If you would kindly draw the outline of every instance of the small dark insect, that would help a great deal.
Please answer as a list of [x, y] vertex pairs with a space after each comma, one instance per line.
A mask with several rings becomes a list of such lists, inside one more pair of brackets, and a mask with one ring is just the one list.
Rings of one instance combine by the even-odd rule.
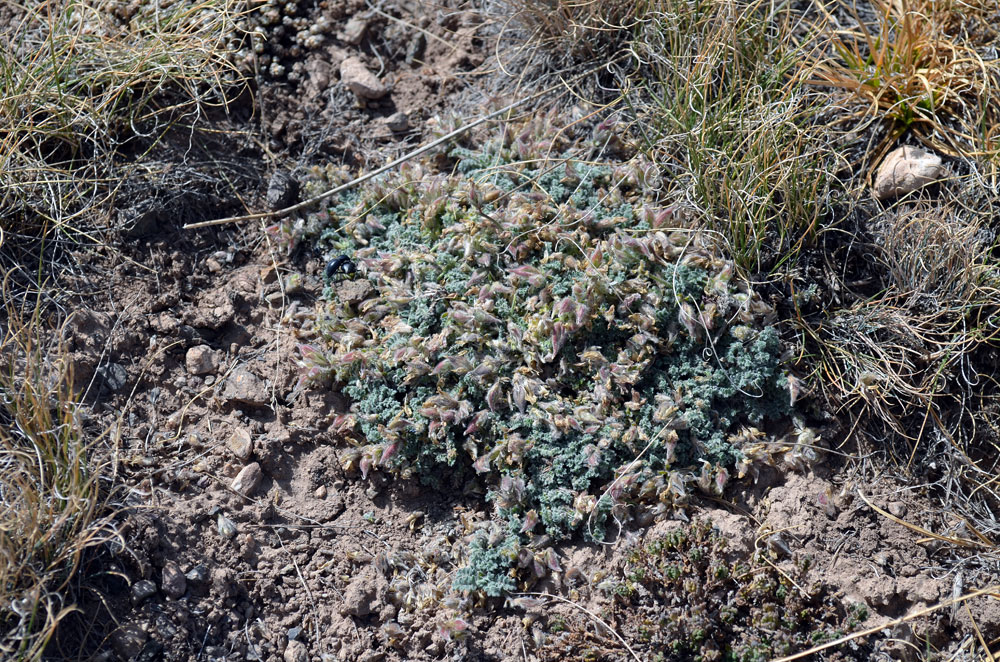
[[349, 276], [355, 274], [357, 270], [356, 264], [346, 255], [341, 255], [327, 262], [325, 270], [325, 275], [327, 279], [333, 279], [338, 273]]

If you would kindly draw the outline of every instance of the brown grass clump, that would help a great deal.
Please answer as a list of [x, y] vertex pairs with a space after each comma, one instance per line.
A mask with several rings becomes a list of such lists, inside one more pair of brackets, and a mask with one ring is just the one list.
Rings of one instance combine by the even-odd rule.
[[[874, 19], [859, 14], [859, 3], [839, 1], [832, 3], [815, 3], [820, 12], [816, 28], [819, 42], [808, 66], [799, 72], [802, 80], [810, 84], [842, 90], [856, 103], [855, 110], [839, 119], [850, 126], [871, 118], [887, 124], [889, 129], [871, 152], [870, 161], [876, 164], [904, 133], [910, 133], [918, 140], [938, 153], [975, 159], [987, 164], [995, 187], [1000, 157], [1000, 97], [994, 92], [1000, 85], [1000, 60], [995, 53], [1000, 37], [996, 27], [1000, 14], [996, 3], [989, 0], [958, 2], [947, 0], [873, 0]], [[853, 26], [840, 27], [845, 16], [853, 17]]]
[[237, 3], [233, 0], [202, 0], [195, 2], [118, 3], [107, 0], [49, 0], [5, 5], [13, 17], [1, 29], [5, 47], [0, 53], [0, 214], [5, 230], [34, 232], [46, 228], [63, 232], [94, 224], [93, 210], [113, 197], [121, 161], [139, 161], [171, 126], [190, 125], [214, 106], [224, 105], [239, 79], [227, 55], [227, 40], [234, 34]]
[[65, 355], [58, 346], [39, 340], [44, 333], [38, 316], [23, 321], [10, 314], [0, 323], [2, 359], [0, 374], [0, 586], [0, 658], [7, 660], [38, 660], [62, 620], [75, 610], [70, 585], [87, 552], [115, 537], [107, 509], [107, 493], [101, 484], [103, 468], [94, 462], [93, 451], [99, 439], [85, 429], [85, 416], [72, 391], [70, 370]]

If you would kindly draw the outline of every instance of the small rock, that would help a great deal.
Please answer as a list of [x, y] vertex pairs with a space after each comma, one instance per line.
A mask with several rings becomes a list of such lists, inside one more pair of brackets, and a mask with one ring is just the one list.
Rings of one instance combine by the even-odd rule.
[[257, 489], [263, 477], [262, 471], [259, 463], [253, 462], [242, 469], [233, 481], [231, 486], [233, 490], [245, 496], [251, 496], [253, 492]]
[[170, 598], [177, 599], [183, 596], [186, 591], [187, 586], [186, 578], [177, 563], [173, 561], [167, 561], [162, 569], [161, 586], [162, 591]]
[[327, 489], [325, 485], [321, 485], [315, 490], [314, 495], [316, 499], [325, 499], [327, 495]]
[[304, 97], [307, 99], [315, 99], [323, 95], [330, 85], [330, 81], [332, 77], [332, 70], [335, 65], [321, 57], [308, 58], [305, 64], [305, 69], [307, 76], [304, 86]]
[[132, 585], [132, 598], [135, 603], [139, 603], [148, 598], [156, 593], [157, 588], [154, 582], [149, 580], [141, 580]]
[[308, 653], [306, 647], [301, 641], [289, 641], [289, 642], [284, 652], [283, 657], [284, 662], [308, 662]]
[[[163, 644], [151, 638], [143, 647], [139, 654], [135, 657], [134, 662], [162, 662], [163, 658], [162, 655], [164, 647]], [[165, 635], [172, 636], [167, 629], [165, 631], [162, 620], [158, 625], [159, 633]]]
[[189, 349], [186, 354], [185, 361], [186, 367], [189, 373], [193, 375], [202, 375], [213, 372], [217, 369], [217, 359], [213, 350], [208, 345], [200, 345]]
[[340, 72], [342, 81], [354, 94], [361, 98], [374, 100], [383, 97], [389, 92], [389, 88], [378, 79], [374, 74], [370, 72], [360, 59], [356, 57], [348, 57], [341, 63]]
[[96, 374], [101, 380], [104, 386], [110, 391], [116, 393], [122, 390], [126, 385], [128, 376], [125, 367], [116, 363], [109, 363], [96, 369]]
[[376, 588], [374, 584], [374, 568], [368, 566], [358, 574], [344, 592], [343, 602], [340, 609], [342, 615], [349, 615], [361, 617], [366, 616], [372, 612], [376, 596]]
[[356, 304], [366, 300], [374, 293], [374, 287], [366, 280], [347, 280], [338, 284], [336, 289], [338, 299], [344, 303], [350, 305]]
[[426, 47], [426, 37], [421, 33], [417, 33], [410, 41], [407, 46], [405, 57], [405, 63], [412, 66], [415, 62], [424, 58]]
[[291, 174], [285, 171], [277, 171], [272, 176], [269, 182], [266, 197], [267, 204], [273, 210], [283, 209], [292, 205], [296, 202], [299, 192], [299, 183], [293, 178]]
[[135, 658], [141, 650], [147, 639], [147, 634], [143, 628], [137, 623], [128, 623], [116, 630], [112, 636], [112, 645], [121, 659], [128, 660]]
[[251, 456], [253, 452], [253, 442], [250, 432], [241, 427], [233, 430], [226, 443], [233, 455], [242, 462], [246, 462]]
[[239, 402], [256, 407], [264, 407], [271, 402], [266, 383], [243, 366], [234, 369], [227, 379], [222, 395], [225, 400]]
[[890, 502], [888, 505], [888, 511], [894, 516], [898, 518], [902, 518], [906, 516], [907, 510], [906, 504], [902, 502], [897, 501], [895, 502]]
[[877, 171], [873, 191], [875, 199], [884, 200], [904, 195], [942, 178], [945, 173], [941, 158], [935, 154], [914, 146], [905, 145], [889, 153]]
[[368, 27], [368, 20], [355, 16], [350, 19], [344, 27], [340, 36], [342, 40], [354, 46], [359, 45], [364, 38], [366, 32]]
[[204, 649], [205, 658], [211, 662], [224, 662], [226, 659], [226, 648], [219, 646], [206, 646]]
[[291, 628], [287, 631], [287, 637], [290, 642], [296, 640], [302, 631], [301, 627], [296, 626]]
[[208, 567], [200, 563], [187, 572], [185, 576], [188, 581], [193, 583], [202, 584], [208, 581], [210, 575]]
[[407, 114], [403, 112], [397, 112], [385, 119], [385, 123], [388, 128], [394, 132], [401, 132], [406, 131], [409, 127], [409, 119]]

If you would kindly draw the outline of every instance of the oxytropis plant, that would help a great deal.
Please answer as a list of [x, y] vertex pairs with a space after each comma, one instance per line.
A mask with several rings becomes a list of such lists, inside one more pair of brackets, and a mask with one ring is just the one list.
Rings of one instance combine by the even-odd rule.
[[352, 400], [351, 413], [336, 420], [336, 429], [356, 446], [344, 456], [347, 468], [365, 475], [377, 469], [475, 493], [483, 486], [496, 511], [494, 527], [471, 541], [469, 565], [456, 573], [455, 587], [498, 595], [560, 566], [551, 543], [581, 530], [588, 536], [603, 538], [608, 523], [629, 517], [639, 503], [663, 510], [684, 503], [692, 487], [719, 494], [742, 457], [737, 439], [754, 439], [765, 418], [788, 414], [789, 400], [771, 308], [740, 281], [712, 235], [699, 231], [684, 210], [657, 202], [655, 168], [637, 159], [618, 165], [599, 158], [614, 129], [605, 123], [583, 137], [555, 128], [552, 114], [504, 127], [478, 147], [456, 146], [430, 160], [408, 166], [339, 201], [312, 229], [331, 254], [351, 254], [359, 269], [351, 285], [332, 283], [318, 316], [322, 341], [302, 348], [305, 381], [333, 383]]

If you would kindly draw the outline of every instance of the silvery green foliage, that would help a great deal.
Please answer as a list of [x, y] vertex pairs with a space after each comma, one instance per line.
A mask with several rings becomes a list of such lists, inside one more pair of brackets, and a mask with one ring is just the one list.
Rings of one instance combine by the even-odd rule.
[[528, 580], [559, 567], [551, 542], [580, 530], [601, 538], [609, 515], [621, 519], [635, 502], [672, 506], [684, 502], [692, 486], [719, 494], [740, 451], [730, 443], [738, 429], [784, 413], [789, 405], [770, 308], [734, 277], [734, 268], [708, 236], [693, 229], [680, 209], [651, 203], [653, 168], [637, 160], [620, 166], [570, 158], [588, 148], [585, 140], [572, 143], [545, 116], [520, 126], [509, 126], [477, 150], [455, 147], [448, 157], [407, 166], [341, 202], [326, 217], [343, 221], [321, 235], [331, 251], [352, 254], [373, 295], [362, 302], [341, 300], [333, 283], [321, 315], [322, 343], [302, 347], [305, 380], [334, 380], [353, 401], [351, 413], [336, 419], [336, 430], [359, 444], [345, 463], [365, 475], [374, 468], [461, 486], [476, 476], [489, 488], [488, 496], [510, 531], [493, 541], [476, 538], [471, 548], [473, 570], [459, 574], [458, 587], [508, 591], [512, 584], [495, 573], [501, 558]]

